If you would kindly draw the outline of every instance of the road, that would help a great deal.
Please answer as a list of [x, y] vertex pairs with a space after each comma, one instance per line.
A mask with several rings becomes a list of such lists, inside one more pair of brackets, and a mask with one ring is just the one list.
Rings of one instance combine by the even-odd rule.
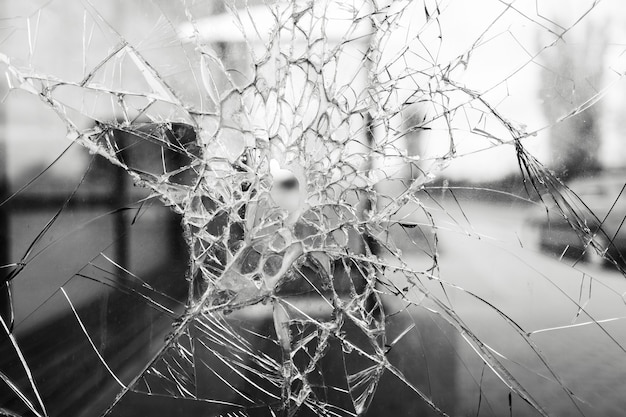
[[[559, 260], [556, 254], [539, 253], [534, 234], [524, 221], [533, 208], [519, 204], [467, 201], [460, 201], [461, 212], [455, 202], [446, 206], [458, 208], [435, 212], [439, 243], [439, 263], [438, 279], [423, 281], [433, 294], [442, 300], [493, 353], [512, 375], [545, 410], [551, 416], [619, 416], [626, 407], [626, 307], [623, 296], [626, 292], [626, 279], [614, 270], [579, 263], [572, 267], [573, 260]], [[447, 355], [456, 361], [453, 401], [443, 409], [454, 415], [488, 416], [521, 415], [539, 415], [514, 393], [509, 403], [509, 388], [486, 367], [463, 337], [453, 330], [455, 350]], [[425, 259], [405, 251], [405, 261], [417, 269], [424, 268]], [[422, 299], [419, 292], [412, 291], [413, 301], [418, 302]]]
[[[533, 209], [528, 205], [488, 201], [443, 199], [447, 212], [430, 203], [428, 208], [435, 218], [438, 240], [438, 268], [430, 279], [424, 277], [420, 282], [436, 297], [485, 345], [512, 376], [504, 379], [511, 385], [514, 379], [552, 416], [621, 416], [626, 408], [626, 320], [626, 305], [621, 294], [626, 294], [626, 279], [614, 271], [580, 263], [573, 267], [570, 260], [559, 261], [557, 255], [538, 252], [535, 234], [524, 221]], [[399, 288], [409, 287], [407, 295], [415, 306], [409, 307], [396, 296], [383, 296], [386, 309], [387, 360], [403, 372], [403, 377], [435, 402], [443, 411], [454, 416], [534, 416], [539, 414], [514, 393], [509, 400], [510, 389], [483, 362], [463, 335], [446, 321], [440, 307], [425, 298], [402, 275], [387, 275]], [[50, 345], [51, 354], [34, 343], [51, 339], [38, 332], [32, 334], [32, 349], [40, 353], [41, 359], [33, 358], [31, 363], [48, 363], [47, 359], [64, 351], [64, 346], [76, 347], [78, 353], [66, 352], [61, 357], [81, 366], [89, 373], [94, 366], [100, 371], [87, 386], [76, 372], [63, 372], [64, 384], [59, 384], [59, 375], [49, 378], [50, 389], [60, 387], [78, 394], [74, 387], [78, 382], [105, 403], [114, 396], [118, 387], [105, 371], [70, 313], [65, 326], [51, 327], [58, 345]], [[391, 373], [385, 372], [367, 415], [432, 416], [413, 390]], [[133, 393], [116, 416], [163, 413], [170, 408], [178, 414], [201, 414], [216, 407], [211, 404], [143, 396]], [[128, 328], [126, 332], [136, 345], [157, 348], [163, 341], [158, 329], [170, 329], [170, 324], [151, 318], [142, 334], [116, 317], [112, 321]], [[391, 231], [403, 251], [403, 261], [416, 270], [425, 271], [433, 260], [417, 251], [406, 238], [405, 229]], [[345, 384], [344, 366], [340, 346], [336, 344], [321, 365], [338, 386]], [[245, 319], [259, 328], [258, 334], [272, 334], [271, 312], [260, 314], [254, 310], [256, 317]], [[121, 355], [134, 358], [126, 374], [143, 364], [151, 352], [138, 350]], [[119, 350], [125, 339], [121, 337], [111, 342], [108, 351]], [[104, 395], [101, 380], [108, 380], [112, 392]], [[126, 365], [107, 356], [108, 361], [121, 369]], [[420, 245], [419, 229], [411, 228], [415, 240]], [[75, 357], [85, 357], [91, 368], [76, 361]], [[92, 317], [92, 329], [98, 329], [98, 317]], [[88, 394], [81, 394], [76, 401], [84, 402]], [[51, 397], [64, 399], [68, 396], [50, 393]], [[205, 397], [217, 398], [218, 393], [211, 391]], [[428, 228], [423, 228], [426, 236], [432, 236]], [[215, 389], [214, 385], [206, 383], [202, 386]], [[127, 317], [125, 309], [119, 315]]]

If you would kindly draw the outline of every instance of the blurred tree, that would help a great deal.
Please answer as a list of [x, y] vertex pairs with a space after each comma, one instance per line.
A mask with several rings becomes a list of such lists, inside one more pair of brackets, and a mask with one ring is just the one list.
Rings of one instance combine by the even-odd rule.
[[562, 179], [571, 179], [583, 174], [600, 170], [602, 167], [598, 157], [602, 136], [600, 121], [602, 106], [596, 105], [587, 107], [582, 105], [595, 96], [602, 87], [604, 54], [607, 44], [605, 32], [599, 29], [596, 23], [588, 23], [585, 33], [589, 36], [579, 42], [560, 41], [545, 52], [544, 59], [546, 71], [543, 71], [541, 96], [546, 117], [553, 123], [550, 130], [550, 144], [554, 169]]

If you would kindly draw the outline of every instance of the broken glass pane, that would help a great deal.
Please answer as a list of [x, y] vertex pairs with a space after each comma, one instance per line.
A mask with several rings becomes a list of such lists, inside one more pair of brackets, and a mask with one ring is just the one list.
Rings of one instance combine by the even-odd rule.
[[0, 152], [0, 416], [51, 416], [208, 415], [215, 416], [498, 415], [612, 415], [626, 407], [624, 397], [625, 237], [621, 229], [626, 218], [623, 132], [624, 10], [617, 1], [580, 1], [562, 8], [545, 1], [483, 1], [479, 5], [459, 0], [277, 0], [61, 2], [34, 0], [2, 6], [0, 57], [2, 69], [2, 134]]

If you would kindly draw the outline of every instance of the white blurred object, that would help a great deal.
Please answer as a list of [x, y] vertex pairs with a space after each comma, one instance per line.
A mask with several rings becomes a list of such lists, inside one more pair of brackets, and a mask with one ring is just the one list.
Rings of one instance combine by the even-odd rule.
[[[335, 42], [342, 42], [364, 38], [371, 32], [371, 26], [367, 19], [361, 19], [372, 11], [370, 5], [362, 0], [321, 0], [313, 4], [306, 2], [292, 2], [280, 1], [272, 5], [256, 5], [236, 10], [236, 13], [231, 12], [200, 18], [194, 23], [189, 22], [182, 25], [178, 28], [179, 37], [184, 41], [193, 41], [197, 36], [201, 42], [258, 42], [262, 44], [267, 44], [275, 30], [288, 24], [293, 18], [294, 14], [298, 15], [303, 10], [298, 10], [298, 5], [303, 9], [311, 9], [316, 17], [323, 15], [327, 21], [324, 27], [324, 34], [326, 39]], [[280, 34], [289, 41], [294, 33], [285, 31]]]
[[275, 159], [270, 159], [270, 173], [272, 177], [272, 181], [271, 196], [275, 203], [281, 208], [289, 212], [289, 219], [297, 218], [302, 210], [304, 201], [301, 190], [302, 185], [296, 174], [292, 170], [288, 169], [282, 168], [279, 162]]

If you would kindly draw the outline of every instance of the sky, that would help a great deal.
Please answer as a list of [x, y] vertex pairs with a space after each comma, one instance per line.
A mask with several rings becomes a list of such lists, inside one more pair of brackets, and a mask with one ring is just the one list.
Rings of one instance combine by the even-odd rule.
[[[533, 135], [523, 141], [529, 150], [548, 166], [552, 161], [549, 150], [550, 132], [549, 125], [554, 122], [546, 118], [540, 93], [542, 72], [552, 69], [541, 49], [557, 41], [555, 34], [570, 26], [588, 9], [593, 2], [580, 0], [569, 2], [565, 9], [560, 2], [525, 0], [514, 1], [509, 5], [503, 1], [485, 0], [470, 2], [456, 0], [440, 2], [441, 17], [438, 25], [426, 22], [422, 1], [413, 2], [412, 9], [394, 28], [385, 46], [384, 54], [391, 57], [408, 43], [419, 51], [417, 55], [432, 54], [434, 63], [442, 67], [471, 51], [467, 66], [460, 65], [450, 75], [457, 82], [471, 90], [477, 92], [496, 108], [504, 117]], [[625, 107], [623, 73], [625, 68], [624, 49], [626, 38], [624, 6], [616, 0], [604, 0], [587, 17], [592, 24], [578, 24], [563, 37], [568, 44], [584, 43], [590, 38], [589, 31], [599, 28], [606, 32], [609, 44], [602, 64], [606, 76], [601, 85], [595, 86], [602, 99], [597, 105], [603, 107], [601, 160], [608, 166], [621, 165], [626, 153], [621, 139], [626, 131], [620, 112]], [[13, 92], [5, 99], [4, 134], [7, 157], [6, 163], [11, 176], [17, 176], [43, 166], [69, 143], [64, 137], [65, 127], [49, 109], [32, 97]], [[480, 112], [455, 116], [458, 127], [455, 133], [457, 157], [445, 170], [447, 177], [477, 181], [494, 179], [515, 171], [515, 152], [511, 146], [502, 146], [484, 151], [492, 142], [468, 131], [482, 123]], [[43, 25], [40, 15], [33, 14], [26, 19], [22, 11], [15, 11], [17, 18], [11, 21], [19, 29], [0, 44], [0, 51], [10, 52], [19, 47], [35, 49], [39, 56], [63, 65], [51, 57], [61, 52], [54, 50], [54, 40], [36, 38], [37, 24]], [[447, 127], [435, 121], [426, 141], [425, 158], [443, 155], [449, 148]], [[77, 154], [75, 166], [68, 165], [59, 170], [59, 175], [71, 175], [84, 169], [85, 158]], [[504, 140], [508, 139], [506, 131], [498, 128], [495, 120], [489, 120], [485, 126]], [[89, 31], [87, 37], [75, 36], [86, 28], [79, 27], [66, 31], [65, 38], [72, 36], [96, 43]], [[82, 10], [68, 13], [66, 19], [80, 17]], [[22, 39], [26, 31], [33, 44], [28, 46]], [[225, 29], [213, 28], [213, 33], [223, 37]], [[452, 98], [460, 103], [468, 99], [460, 95]], [[443, 35], [441, 44], [436, 40], [440, 29]], [[58, 13], [51, 13], [48, 17], [58, 17]], [[583, 103], [572, 103], [573, 109]]]

